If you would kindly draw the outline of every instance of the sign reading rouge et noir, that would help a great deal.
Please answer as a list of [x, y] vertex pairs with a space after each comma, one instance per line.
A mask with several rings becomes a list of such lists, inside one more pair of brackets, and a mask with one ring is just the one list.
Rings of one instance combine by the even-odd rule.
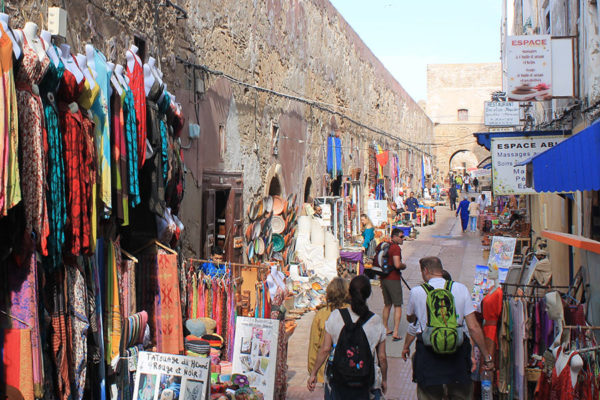
[[491, 142], [493, 190], [494, 195], [532, 194], [536, 194], [535, 189], [526, 187], [526, 166], [517, 166], [515, 165], [530, 158], [553, 147], [562, 141], [565, 138], [561, 136], [541, 136], [537, 137], [526, 137], [492, 138]]
[[484, 122], [485, 126], [503, 127], [506, 126], [518, 126], [520, 123], [520, 110], [518, 102], [485, 101], [485, 105]]
[[507, 65], [507, 86], [505, 89], [509, 100], [516, 101], [535, 101], [550, 100], [552, 97], [552, 62], [551, 39], [551, 35], [525, 35], [521, 36], [509, 36], [506, 43]]

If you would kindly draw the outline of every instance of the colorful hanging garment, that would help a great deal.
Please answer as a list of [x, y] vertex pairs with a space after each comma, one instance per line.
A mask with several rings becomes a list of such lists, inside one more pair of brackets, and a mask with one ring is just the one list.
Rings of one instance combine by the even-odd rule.
[[18, 390], [25, 400], [35, 400], [34, 392], [32, 363], [31, 359], [32, 355], [31, 330], [27, 329], [5, 329], [3, 332], [3, 360], [6, 385], [12, 386]]
[[19, 143], [18, 124], [18, 110], [13, 67], [13, 45], [8, 34], [7, 34], [0, 25], [0, 72], [2, 75], [0, 78], [4, 89], [0, 91], [0, 102], [4, 107], [4, 112], [0, 114], [0, 172], [0, 216], [5, 216], [8, 210], [17, 204], [21, 201], [21, 192], [18, 161], [18, 147]]
[[134, 98], [131, 90], [128, 86], [125, 91], [125, 97], [123, 101], [123, 113], [127, 152], [127, 159], [129, 200], [132, 207], [136, 206], [140, 203], [139, 178], [137, 130], [136, 111]]
[[100, 94], [96, 99], [91, 108], [93, 116], [95, 144], [96, 144], [97, 164], [100, 179], [99, 184], [99, 200], [103, 202], [104, 208], [103, 213], [105, 218], [109, 216], [112, 208], [111, 179], [111, 156], [110, 133], [110, 107], [109, 100], [111, 71], [108, 68], [105, 56], [96, 49], [94, 59], [96, 72], [95, 81], [100, 90]]
[[87, 291], [84, 277], [78, 265], [66, 266], [67, 284], [68, 314], [68, 322], [67, 324], [69, 340], [69, 349], [70, 369], [72, 374], [73, 386], [74, 391], [71, 398], [75, 400], [80, 400], [84, 398], [84, 390], [86, 385], [87, 363], [87, 354], [88, 350], [87, 339], [89, 326], [90, 326], [87, 314]]
[[130, 69], [128, 62], [127, 74], [134, 101], [134, 105], [137, 118], [137, 147], [138, 155], [137, 159], [138, 163], [138, 169], [141, 169], [145, 161], [147, 128], [146, 115], [146, 100], [142, 65], [138, 61], [137, 56], [129, 50], [134, 59], [134, 64], [133, 69]]
[[177, 255], [173, 254], [168, 254], [160, 249], [157, 255], [157, 260], [159, 293], [155, 301], [155, 306], [158, 312], [156, 316], [157, 322], [157, 348], [159, 352], [175, 354], [183, 354], [184, 349], [183, 340], [182, 320], [179, 291], [179, 282], [177, 264]]
[[23, 52], [23, 58], [16, 77], [17, 101], [18, 101], [20, 152], [22, 161], [20, 165], [22, 198], [25, 206], [25, 214], [26, 228], [28, 232], [36, 232], [36, 241], [40, 246], [43, 255], [47, 255], [47, 239], [49, 232], [48, 217], [45, 198], [47, 140], [44, 125], [44, 114], [42, 102], [38, 92], [33, 90], [33, 86], [38, 84], [46, 73], [50, 63], [49, 56], [40, 61], [38, 54], [28, 43], [24, 35]]
[[38, 286], [37, 260], [35, 252], [29, 257], [29, 262], [19, 269], [13, 268], [9, 275], [10, 289], [10, 299], [11, 305], [10, 310], [10, 314], [18, 319], [12, 319], [12, 328], [18, 329], [27, 330], [28, 341], [31, 347], [28, 351], [27, 359], [32, 365], [27, 370], [31, 369], [32, 375], [32, 382], [36, 398], [43, 396], [43, 380], [41, 350], [41, 341], [38, 308], [39, 293]]
[[[55, 96], [65, 70], [64, 63], [59, 59], [58, 66], [51, 62], [47, 72], [39, 86], [44, 112], [48, 141], [48, 151], [47, 155], [48, 169], [48, 177], [46, 198], [50, 228], [50, 234], [48, 240], [48, 258], [44, 260], [44, 265], [52, 270], [62, 262], [62, 250], [65, 240], [65, 235], [64, 231], [67, 213], [66, 206], [65, 181], [65, 174], [63, 156], [63, 139], [60, 129], [58, 109]], [[58, 51], [55, 45], [54, 50]]]
[[119, 356], [119, 347], [121, 339], [121, 328], [122, 320], [120, 311], [119, 294], [119, 285], [117, 271], [117, 258], [116, 253], [121, 250], [115, 248], [115, 244], [111, 241], [107, 247], [106, 270], [106, 297], [107, 305], [105, 311], [106, 329], [105, 336], [106, 340], [105, 353], [105, 359], [107, 364], [111, 364], [114, 359]]
[[341, 142], [340, 138], [330, 135], [327, 140], [327, 173], [334, 179], [343, 174], [342, 166], [341, 151]]
[[[384, 177], [383, 166], [387, 164], [388, 160], [388, 154], [385, 153], [381, 145], [377, 145], [376, 153], [377, 165], [377, 180], [384, 179]], [[382, 161], [386, 162], [382, 164]]]
[[124, 121], [122, 106], [123, 97], [125, 94], [122, 90], [122, 95], [114, 88], [111, 98], [111, 123], [110, 127], [111, 131], [111, 167], [113, 191], [113, 213], [120, 225], [125, 226], [129, 225], [129, 218], [127, 172], [126, 148], [125, 144]]
[[51, 310], [51, 322], [52, 328], [51, 333], [52, 359], [56, 373], [57, 396], [61, 400], [68, 400], [71, 395], [71, 385], [70, 387], [72, 369], [71, 371], [68, 360], [69, 348], [69, 338], [67, 328], [66, 284], [64, 266], [61, 266], [53, 271], [50, 277], [50, 281], [47, 285], [50, 291], [52, 299]]

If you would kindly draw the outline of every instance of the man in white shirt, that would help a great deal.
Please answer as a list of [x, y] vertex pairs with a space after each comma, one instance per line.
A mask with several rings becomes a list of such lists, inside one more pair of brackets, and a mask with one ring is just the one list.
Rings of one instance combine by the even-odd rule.
[[396, 205], [396, 209], [397, 213], [403, 212], [400, 210], [404, 210], [404, 203], [403, 192], [401, 191], [400, 190], [394, 200]]
[[[465, 334], [464, 342], [455, 353], [450, 355], [439, 355], [423, 342], [422, 333], [427, 324], [428, 316], [426, 303], [427, 295], [422, 285], [411, 289], [407, 312], [407, 319], [410, 324], [406, 336], [402, 357], [405, 361], [409, 357], [411, 343], [416, 339], [416, 351], [413, 358], [413, 376], [417, 386], [417, 395], [420, 400], [443, 399], [445, 387], [451, 399], [471, 399], [473, 386], [470, 376], [471, 370], [471, 346], [467, 333], [481, 350], [484, 361], [483, 369], [489, 369], [493, 367], [492, 359], [485, 346], [483, 332], [475, 316], [469, 291], [465, 285], [457, 282], [452, 282], [451, 293], [454, 298], [455, 312], [457, 317], [458, 329], [463, 329]], [[420, 260], [421, 271], [424, 281], [435, 289], [445, 288], [446, 281], [443, 277], [443, 269], [441, 261], [438, 257], [425, 257]]]
[[482, 193], [479, 197], [477, 201], [479, 205], [479, 208], [480, 212], [484, 212], [485, 208], [489, 205], [489, 199], [486, 198], [485, 194]]

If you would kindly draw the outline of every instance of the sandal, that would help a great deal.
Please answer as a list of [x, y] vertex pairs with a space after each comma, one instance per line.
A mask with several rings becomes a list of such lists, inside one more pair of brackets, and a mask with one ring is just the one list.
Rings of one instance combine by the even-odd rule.
[[395, 342], [400, 341], [403, 339], [400, 337], [392, 337], [392, 340]]
[[388, 331], [387, 334], [387, 336], [389, 336], [393, 334], [393, 331]]

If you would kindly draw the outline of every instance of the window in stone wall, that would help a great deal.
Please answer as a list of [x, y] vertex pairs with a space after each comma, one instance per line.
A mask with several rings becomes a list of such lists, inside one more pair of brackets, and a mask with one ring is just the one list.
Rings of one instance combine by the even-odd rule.
[[220, 159], [223, 160], [225, 155], [226, 149], [226, 133], [224, 124], [220, 124], [219, 127], [219, 149]]
[[458, 109], [458, 121], [468, 121], [468, 109]]
[[271, 136], [272, 150], [272, 154], [276, 156], [278, 155], [279, 137], [279, 128], [278, 124], [272, 121], [271, 124]]
[[137, 55], [139, 56], [142, 61], [146, 60], [146, 42], [143, 38], [136, 36], [134, 36], [134, 44], [138, 49]]

